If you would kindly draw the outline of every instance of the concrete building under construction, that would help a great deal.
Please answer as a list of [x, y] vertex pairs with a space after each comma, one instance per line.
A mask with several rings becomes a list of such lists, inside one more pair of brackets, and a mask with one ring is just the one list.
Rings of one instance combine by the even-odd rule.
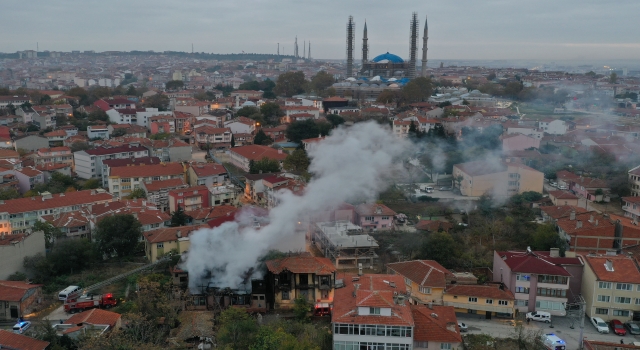
[[368, 234], [364, 234], [361, 227], [356, 225], [349, 221], [345, 220], [342, 221], [318, 222], [312, 228], [309, 236], [312, 244], [323, 253], [325, 257], [331, 259], [337, 269], [357, 268], [359, 263], [366, 267], [373, 266], [374, 262], [378, 257], [376, 252], [379, 246], [375, 239]]

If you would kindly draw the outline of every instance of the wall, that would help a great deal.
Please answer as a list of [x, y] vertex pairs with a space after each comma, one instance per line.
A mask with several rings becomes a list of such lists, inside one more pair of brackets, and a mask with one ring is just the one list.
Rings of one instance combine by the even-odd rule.
[[44, 231], [36, 231], [17, 244], [4, 245], [0, 246], [0, 280], [6, 280], [8, 276], [16, 272], [16, 271], [25, 272], [23, 265], [24, 257], [36, 255], [37, 253], [45, 254], [45, 246]]
[[184, 146], [182, 147], [169, 147], [169, 161], [174, 162], [179, 162], [191, 160], [191, 146]]

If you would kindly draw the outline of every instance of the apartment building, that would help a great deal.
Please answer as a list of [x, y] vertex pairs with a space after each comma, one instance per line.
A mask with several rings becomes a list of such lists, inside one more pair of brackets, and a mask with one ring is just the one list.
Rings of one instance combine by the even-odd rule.
[[548, 252], [518, 251], [494, 251], [493, 268], [493, 281], [503, 283], [505, 287], [515, 295], [515, 308], [521, 312], [544, 311], [556, 315], [562, 316], [566, 315], [565, 306], [567, 302], [574, 302], [581, 291], [582, 285], [582, 275], [583, 261], [577, 257], [561, 257], [557, 248]]
[[412, 261], [407, 261], [387, 264], [387, 274], [402, 276], [406, 291], [410, 293], [409, 303], [418, 304], [426, 305], [430, 303], [437, 305], [443, 305], [443, 295], [447, 284], [455, 279], [454, 274], [433, 260], [414, 260]]
[[544, 174], [534, 169], [519, 163], [494, 163], [483, 161], [476, 161], [472, 162], [464, 163], [454, 165], [453, 170], [454, 186], [458, 188], [463, 196], [469, 196], [478, 197], [488, 193], [499, 198], [507, 198], [524, 192], [531, 191], [542, 193], [544, 178]]
[[628, 177], [630, 185], [631, 192], [631, 196], [636, 197], [640, 196], [640, 165], [635, 167], [628, 171]]
[[188, 166], [187, 173], [188, 181], [190, 186], [204, 185], [208, 187], [215, 186], [223, 184], [228, 177], [227, 170], [222, 164], [212, 163], [193, 163]]
[[166, 227], [144, 232], [143, 237], [145, 245], [145, 253], [148, 260], [153, 263], [160, 257], [166, 253], [173, 251], [176, 251], [181, 254], [188, 251], [190, 247], [190, 234], [202, 228], [210, 228], [206, 225], [200, 225], [198, 226]]
[[33, 226], [37, 220], [41, 220], [43, 215], [57, 214], [74, 211], [86, 206], [110, 202], [113, 200], [113, 196], [102, 189], [96, 190], [88, 190], [56, 194], [44, 193], [38, 196], [8, 200], [0, 200], [0, 227], [8, 232], [15, 233], [23, 232]]
[[267, 146], [257, 145], [247, 145], [245, 146], [235, 147], [230, 149], [229, 153], [233, 164], [238, 167], [247, 172], [250, 170], [250, 162], [262, 160], [264, 158], [277, 160], [282, 167], [282, 163], [287, 156], [287, 154], [283, 152]]
[[169, 191], [168, 196], [169, 208], [170, 212], [175, 212], [179, 207], [186, 211], [194, 210], [210, 206], [210, 196], [208, 188], [203, 185], [182, 189], [177, 189]]
[[65, 146], [60, 147], [44, 148], [39, 149], [33, 158], [35, 166], [45, 166], [51, 164], [62, 164], [69, 165], [73, 167], [73, 154], [70, 148]]
[[317, 302], [321, 302], [330, 303], [334, 301], [334, 293], [336, 285], [336, 269], [332, 263], [328, 258], [307, 256], [293, 256], [284, 258], [271, 260], [266, 261], [267, 271], [267, 285], [272, 288], [267, 294], [267, 303], [275, 309], [292, 309], [296, 299], [303, 298], [312, 303]]
[[124, 197], [130, 194], [132, 190], [140, 188], [142, 183], [146, 181], [155, 181], [173, 179], [184, 179], [184, 170], [182, 164], [178, 163], [160, 163], [160, 164], [119, 167], [111, 169], [108, 175], [108, 185], [109, 191], [116, 197]]
[[174, 179], [146, 182], [142, 182], [140, 186], [146, 192], [148, 201], [156, 206], [160, 210], [165, 211], [169, 210], [169, 197], [168, 195], [169, 191], [177, 189], [185, 189], [189, 187], [184, 182], [182, 178], [174, 178]]
[[194, 131], [196, 141], [199, 147], [220, 148], [230, 148], [231, 144], [232, 134], [231, 129], [227, 128], [216, 128], [206, 125], [201, 126], [197, 126]]
[[32, 189], [37, 185], [44, 183], [45, 179], [43, 173], [33, 167], [24, 167], [19, 170], [14, 170], [12, 171], [18, 181], [19, 190], [21, 194], [23, 194]]
[[78, 176], [83, 179], [100, 178], [102, 177], [103, 167], [103, 160], [114, 159], [134, 158], [149, 157], [149, 150], [138, 143], [133, 143], [128, 145], [115, 147], [104, 147], [104, 146], [93, 149], [75, 152], [74, 153], [74, 158], [75, 170]]
[[[39, 254], [46, 255], [44, 231], [38, 231], [30, 233], [12, 233], [11, 226], [4, 222], [0, 228], [0, 280], [6, 280], [12, 274], [16, 272], [25, 272], [24, 262], [24, 258], [33, 256]], [[0, 319], [2, 319], [2, 310], [0, 310]], [[2, 309], [6, 312], [8, 309]]]
[[621, 197], [623, 203], [622, 208], [625, 213], [625, 216], [632, 219], [637, 223], [640, 216], [640, 197], [636, 196], [632, 196], [628, 197]]
[[448, 286], [443, 296], [443, 305], [455, 308], [455, 312], [470, 314], [484, 315], [486, 320], [494, 317], [513, 318], [516, 312], [515, 303], [515, 295], [503, 284], [499, 283], [497, 284], [473, 285], [453, 284]]
[[582, 283], [582, 293], [586, 303], [586, 314], [591, 317], [599, 317], [606, 321], [617, 319], [623, 322], [634, 320], [640, 318], [640, 285], [640, 274], [637, 263], [632, 257], [617, 254], [614, 252], [603, 255], [590, 254], [582, 256], [585, 262]]
[[360, 226], [365, 230], [389, 230], [393, 228], [393, 222], [396, 212], [389, 208], [383, 204], [361, 204], [355, 207], [355, 224]]
[[102, 178], [103, 187], [108, 187], [108, 177], [110, 173], [112, 168], [131, 166], [148, 165], [159, 164], [162, 162], [160, 158], [156, 157], [143, 157], [137, 158], [131, 157], [133, 158], [110, 159], [102, 160], [103, 169], [101, 178]]

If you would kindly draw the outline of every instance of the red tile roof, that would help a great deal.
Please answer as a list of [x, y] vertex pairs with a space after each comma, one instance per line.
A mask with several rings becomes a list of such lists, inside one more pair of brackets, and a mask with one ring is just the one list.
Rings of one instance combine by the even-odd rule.
[[189, 211], [185, 211], [185, 214], [195, 220], [211, 220], [220, 217], [224, 216], [232, 212], [237, 210], [239, 208], [229, 205], [219, 205], [221, 206], [207, 207]]
[[78, 205], [90, 204], [98, 202], [110, 201], [114, 198], [110, 193], [106, 192], [101, 193], [94, 190], [84, 190], [82, 191], [70, 192], [62, 194], [54, 194], [51, 198], [43, 200], [43, 196], [36, 196], [28, 198], [23, 198], [8, 200], [4, 201], [4, 204], [0, 204], [0, 212], [7, 212], [13, 214], [40, 210]]
[[134, 158], [114, 159], [102, 160], [103, 164], [108, 166], [112, 168], [124, 166], [137, 165], [146, 164], [144, 165], [157, 164], [161, 163], [160, 158], [156, 157], [140, 157], [138, 158]]
[[465, 296], [472, 296], [492, 299], [509, 300], [514, 300], [515, 298], [514, 294], [508, 289], [503, 287], [501, 288], [500, 284], [471, 285], [463, 285], [456, 284], [448, 286], [446, 290], [446, 294]]
[[601, 189], [605, 188], [609, 188], [608, 184], [605, 180], [587, 177], [582, 177], [577, 179], [573, 179], [570, 181], [576, 184], [586, 188], [601, 188]]
[[447, 278], [453, 278], [453, 274], [434, 260], [415, 260], [411, 261], [392, 263], [387, 264], [387, 268], [421, 286], [429, 287], [444, 288], [446, 285]]
[[424, 305], [411, 305], [411, 311], [415, 324], [413, 341], [422, 342], [460, 343], [462, 339], [457, 323], [454, 306], [434, 306], [430, 308]]
[[529, 273], [551, 275], [571, 277], [571, 274], [560, 265], [561, 261], [557, 261], [554, 258], [533, 252], [511, 251], [499, 251], [495, 253], [501, 257], [512, 272], [523, 273]]
[[558, 219], [556, 225], [562, 229], [567, 234], [577, 233], [581, 234], [585, 231], [595, 229], [605, 229], [602, 233], [608, 232], [610, 230], [613, 235], [613, 223], [602, 215], [595, 212], [587, 212], [585, 213], [576, 214], [575, 220], [571, 220], [571, 218], [566, 216]]
[[578, 197], [571, 193], [570, 192], [558, 190], [559, 191], [548, 191], [549, 195], [554, 197], [557, 199], [569, 199], [573, 200], [574, 199], [578, 199]]
[[640, 203], [640, 196], [632, 196], [628, 197], [622, 197], [622, 200], [629, 203]]
[[[594, 256], [587, 255], [583, 257], [586, 263], [591, 269], [596, 276], [597, 280], [602, 281], [624, 283], [632, 283], [636, 284], [640, 283], [640, 272], [637, 265], [631, 257], [621, 255], [611, 256], [602, 256], [604, 255]], [[608, 271], [605, 265], [610, 260], [614, 271]]]
[[35, 177], [42, 174], [42, 172], [32, 167], [25, 167], [18, 171], [16, 171], [28, 177]]
[[156, 243], [174, 241], [178, 240], [178, 231], [180, 231], [181, 237], [187, 237], [194, 231], [198, 230], [202, 228], [210, 228], [206, 225], [199, 225], [197, 226], [191, 226], [169, 227], [161, 228], [154, 230], [148, 231], [143, 233], [144, 238], [150, 243]]
[[38, 340], [30, 337], [19, 334], [14, 333], [10, 331], [4, 330], [0, 330], [0, 347], [2, 348], [22, 350], [44, 350], [48, 347], [50, 343], [45, 341]]
[[587, 211], [586, 209], [579, 207], [571, 206], [567, 205], [565, 206], [546, 206], [540, 207], [541, 211], [550, 217], [556, 220], [565, 217], [569, 217], [572, 211], [576, 211], [576, 215], [580, 213], [586, 213]]
[[361, 216], [371, 216], [378, 215], [389, 216], [393, 216], [397, 214], [397, 213], [383, 204], [360, 204], [355, 207], [355, 212]]
[[31, 284], [21, 281], [0, 281], [0, 301], [8, 301], [17, 302], [21, 301], [27, 291], [31, 289], [43, 287], [41, 284]]
[[199, 177], [206, 177], [216, 175], [226, 174], [226, 170], [223, 165], [215, 163], [197, 163], [195, 164], [191, 164], [191, 168], [195, 174]]
[[20, 158], [20, 156], [18, 152], [14, 150], [6, 149], [0, 149], [0, 158]]
[[279, 274], [283, 271], [289, 271], [296, 274], [299, 273], [311, 273], [319, 275], [327, 275], [336, 271], [336, 270], [330, 259], [322, 257], [294, 256], [280, 259], [266, 261], [266, 265], [269, 271], [275, 274]]
[[187, 187], [182, 178], [177, 178], [175, 179], [171, 179], [156, 181], [149, 183], [144, 183], [144, 186], [148, 192], [153, 192], [164, 189], [173, 189], [179, 187]]
[[144, 151], [148, 152], [147, 148], [141, 146], [123, 145], [125, 146], [111, 147], [110, 148], [104, 147], [99, 147], [94, 149], [86, 150], [85, 152], [90, 155], [96, 155], [94, 156], [119, 153], [130, 152], [137, 152]]
[[235, 153], [247, 159], [256, 161], [266, 157], [270, 159], [283, 160], [287, 157], [287, 154], [283, 152], [282, 153], [275, 149], [267, 146], [257, 145], [247, 145], [245, 146], [235, 147], [230, 150], [230, 152]]
[[43, 136], [48, 137], [61, 137], [66, 136], [66, 132], [63, 130], [54, 130], [56, 131], [49, 132], [44, 134]]
[[166, 163], [162, 164], [143, 165], [123, 167], [112, 168], [110, 172], [110, 177], [114, 176], [122, 178], [141, 177], [166, 176], [171, 175], [182, 175], [184, 172], [183, 165], [179, 163]]
[[118, 321], [121, 317], [121, 315], [117, 313], [100, 309], [99, 308], [95, 308], [72, 316], [64, 323], [69, 324], [77, 324], [75, 325], [86, 323], [93, 325], [108, 325], [114, 328]]

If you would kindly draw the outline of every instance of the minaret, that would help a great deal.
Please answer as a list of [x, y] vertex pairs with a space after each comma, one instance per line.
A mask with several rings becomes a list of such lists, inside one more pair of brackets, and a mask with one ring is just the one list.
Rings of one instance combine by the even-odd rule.
[[311, 57], [311, 48], [310, 50], [311, 46], [309, 41], [308, 50], [308, 58], [310, 61]]
[[368, 55], [369, 49], [368, 45], [367, 26], [366, 22], [365, 20], [363, 35], [362, 57], [362, 63], [364, 68], [364, 64], [368, 61]]
[[296, 58], [300, 57], [298, 55], [298, 51], [297, 36], [295, 37], [294, 48], [294, 57]]
[[306, 41], [305, 39], [303, 46], [303, 57], [301, 58], [306, 59], [305, 54], [306, 56]]
[[410, 55], [408, 72], [408, 76], [411, 80], [416, 77], [417, 50], [418, 32], [418, 23], [417, 14], [415, 11], [412, 15], [412, 18], [410, 28], [411, 35], [410, 40]]
[[427, 49], [428, 35], [428, 28], [427, 17], [425, 17], [425, 24], [423, 36], [422, 60], [421, 69], [421, 76], [426, 78], [427, 74], [427, 53], [428, 47]]
[[278, 42], [277, 54], [279, 57], [280, 53], [280, 47]]
[[347, 70], [346, 74], [347, 78], [352, 77], [353, 75], [353, 54], [355, 38], [355, 24], [352, 16], [349, 16], [347, 27]]

